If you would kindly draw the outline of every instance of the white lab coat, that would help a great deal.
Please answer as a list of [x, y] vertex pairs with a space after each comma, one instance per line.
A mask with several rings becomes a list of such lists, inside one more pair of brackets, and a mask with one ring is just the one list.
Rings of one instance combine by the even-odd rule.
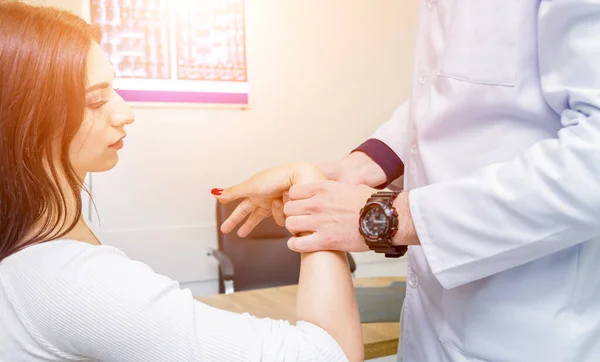
[[504, 362], [523, 361], [527, 362], [600, 361], [600, 140], [600, 0], [429, 0], [421, 1], [411, 97], [373, 136], [390, 146], [405, 163], [404, 187], [408, 190], [411, 214], [422, 246], [409, 247], [407, 296], [405, 301], [399, 360], [406, 362], [485, 361]]

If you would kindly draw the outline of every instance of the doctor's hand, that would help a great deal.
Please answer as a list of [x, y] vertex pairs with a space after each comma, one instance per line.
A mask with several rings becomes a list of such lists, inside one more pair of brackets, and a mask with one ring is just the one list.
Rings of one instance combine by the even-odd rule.
[[[379, 190], [362, 185], [353, 185], [330, 181], [320, 181], [315, 183], [295, 185], [289, 191], [289, 201], [284, 206], [284, 212], [286, 216], [286, 228], [293, 234], [309, 231], [312, 233], [293, 236], [288, 242], [288, 248], [298, 252], [310, 252], [324, 250], [334, 250], [356, 252], [369, 250], [359, 230], [360, 211], [372, 194]], [[420, 243], [409, 211], [408, 192], [402, 192], [393, 203], [397, 211], [399, 223], [397, 232], [392, 241], [393, 245], [416, 245]]]
[[229, 233], [239, 224], [247, 218], [245, 222], [238, 231], [238, 236], [245, 237], [264, 219], [272, 215], [280, 226], [284, 226], [285, 222], [283, 211], [283, 202], [284, 194], [293, 186], [326, 179], [316, 166], [306, 162], [293, 162], [265, 170], [238, 184], [225, 189], [213, 189], [212, 193], [216, 196], [218, 201], [225, 204], [238, 199], [244, 199], [219, 228], [224, 233]]
[[286, 228], [293, 234], [308, 231], [312, 231], [310, 235], [292, 237], [288, 242], [288, 248], [298, 252], [309, 252], [323, 250], [334, 250], [360, 252], [369, 250], [362, 236], [359, 232], [359, 214], [369, 197], [378, 190], [362, 185], [353, 185], [331, 181], [321, 181], [313, 183], [293, 186], [289, 191], [289, 200], [284, 206], [284, 212], [286, 216]]
[[354, 185], [366, 185], [372, 187], [376, 187], [387, 182], [387, 178], [382, 168], [368, 156], [364, 153], [359, 151], [355, 151], [338, 161], [328, 162], [316, 165], [329, 181], [337, 181]]

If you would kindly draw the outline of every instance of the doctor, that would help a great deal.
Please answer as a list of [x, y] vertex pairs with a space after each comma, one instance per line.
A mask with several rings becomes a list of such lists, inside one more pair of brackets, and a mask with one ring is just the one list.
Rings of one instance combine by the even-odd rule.
[[[404, 307], [399, 360], [408, 362], [480, 361], [585, 362], [600, 361], [600, 2], [596, 0], [531, 0], [447, 1], [427, 0], [420, 3], [412, 95], [374, 135], [343, 160], [323, 167], [331, 180], [291, 188], [284, 209], [286, 227], [294, 233], [308, 230], [315, 233], [290, 239], [289, 246], [296, 251], [327, 249], [382, 252], [390, 256], [402, 256], [408, 244], [408, 287]], [[273, 210], [256, 210], [247, 221], [249, 229], [264, 215], [272, 211], [281, 223], [280, 203], [273, 204]], [[405, 176], [403, 193], [377, 193], [400, 175]], [[226, 229], [254, 210], [239, 210]], [[226, 189], [222, 200], [232, 197], [234, 190]]]

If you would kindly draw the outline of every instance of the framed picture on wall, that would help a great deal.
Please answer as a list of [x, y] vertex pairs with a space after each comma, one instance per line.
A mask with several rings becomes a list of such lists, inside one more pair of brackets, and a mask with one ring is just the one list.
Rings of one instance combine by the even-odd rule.
[[245, 38], [245, 17], [244, 0], [84, 0], [83, 15], [91, 22], [99, 25], [102, 32], [102, 45], [116, 71], [115, 88], [126, 101], [133, 102], [211, 104], [248, 106], [248, 87]]

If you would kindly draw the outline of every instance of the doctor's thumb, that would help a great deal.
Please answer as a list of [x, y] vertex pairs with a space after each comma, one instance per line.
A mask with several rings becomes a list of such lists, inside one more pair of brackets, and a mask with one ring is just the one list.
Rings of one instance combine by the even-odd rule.
[[293, 251], [300, 253], [309, 253], [324, 250], [321, 246], [317, 241], [315, 233], [304, 232], [290, 238], [287, 243], [288, 248]]

